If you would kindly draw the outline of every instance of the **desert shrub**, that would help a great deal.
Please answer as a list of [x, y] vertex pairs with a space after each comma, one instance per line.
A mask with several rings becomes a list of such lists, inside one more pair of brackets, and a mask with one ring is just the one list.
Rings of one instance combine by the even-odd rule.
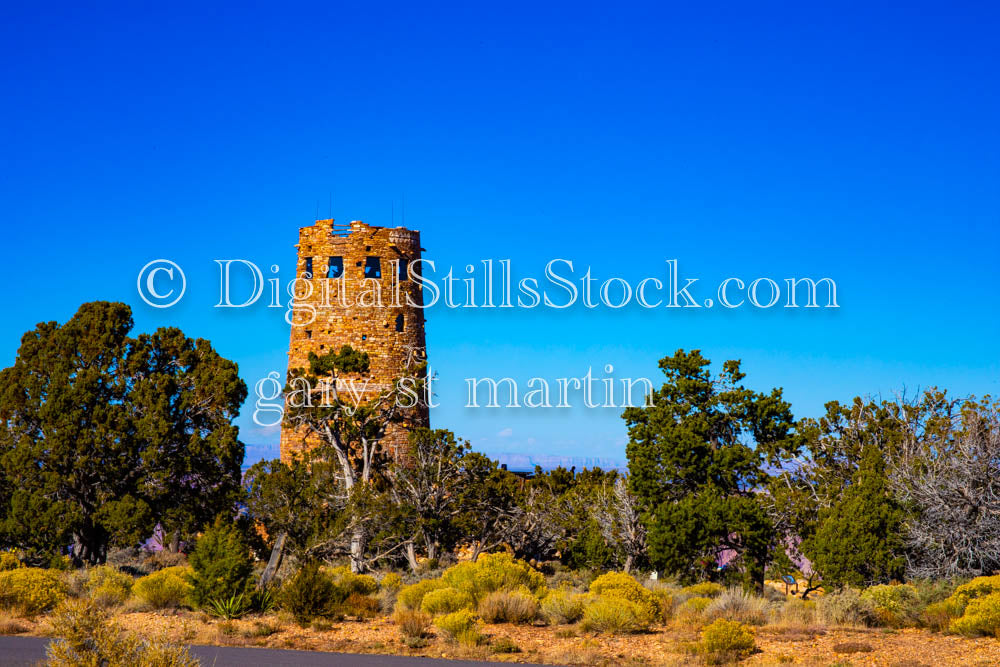
[[395, 591], [400, 589], [402, 586], [402, 579], [400, 575], [394, 572], [389, 572], [383, 576], [379, 583], [380, 590], [391, 590]]
[[690, 597], [701, 597], [714, 598], [719, 596], [724, 592], [725, 588], [722, 584], [711, 582], [704, 582], [688, 586], [681, 589], [681, 593]]
[[705, 651], [712, 657], [729, 656], [738, 658], [750, 655], [755, 649], [755, 635], [753, 629], [745, 624], [720, 618], [714, 621], [703, 629], [701, 635], [701, 644]]
[[427, 628], [431, 623], [431, 616], [421, 611], [414, 611], [407, 609], [400, 609], [393, 615], [392, 620], [399, 628], [399, 633], [406, 639], [419, 639], [427, 636]]
[[996, 592], [972, 599], [965, 608], [963, 615], [952, 622], [949, 627], [950, 631], [967, 636], [996, 635], [1000, 629], [1000, 592]]
[[0, 606], [11, 608], [22, 616], [33, 616], [51, 609], [64, 600], [67, 593], [67, 587], [58, 573], [41, 568], [23, 567], [0, 572]]
[[483, 620], [489, 623], [526, 623], [534, 620], [538, 613], [539, 606], [535, 597], [525, 589], [513, 591], [495, 591], [488, 594], [480, 600], [478, 607], [478, 613]]
[[446, 570], [441, 579], [449, 586], [467, 592], [477, 601], [487, 594], [499, 590], [511, 590], [523, 586], [533, 592], [539, 592], [544, 589], [545, 581], [544, 576], [524, 561], [515, 559], [508, 553], [481, 554], [476, 562], [466, 562], [460, 563]]
[[1000, 575], [977, 577], [964, 584], [958, 586], [948, 599], [957, 616], [961, 616], [967, 606], [972, 600], [992, 594], [1000, 591]]
[[428, 627], [432, 620], [429, 614], [419, 611], [399, 609], [393, 616], [394, 623], [398, 626], [401, 634], [405, 638], [419, 639], [426, 636]]
[[376, 617], [380, 611], [379, 601], [373, 597], [356, 593], [351, 593], [346, 599], [343, 604], [343, 609], [346, 614], [355, 617], [360, 620], [368, 619]]
[[954, 618], [958, 616], [954, 607], [949, 601], [945, 600], [928, 604], [920, 613], [919, 618], [920, 625], [937, 632], [941, 632], [948, 628]]
[[582, 626], [585, 630], [608, 634], [622, 634], [639, 632], [647, 630], [651, 622], [648, 611], [639, 604], [623, 597], [615, 597], [599, 597], [585, 608], [582, 622]]
[[430, 591], [423, 597], [420, 608], [424, 612], [434, 615], [446, 614], [475, 606], [473, 599], [469, 593], [451, 587], [447, 587]]
[[86, 584], [90, 597], [101, 606], [110, 606], [124, 603], [130, 597], [134, 581], [132, 577], [108, 565], [102, 565], [89, 570]]
[[147, 571], [153, 572], [171, 567], [188, 566], [188, 557], [182, 552], [174, 552], [164, 549], [159, 551], [151, 553], [143, 559], [143, 565]]
[[135, 581], [132, 591], [136, 597], [154, 609], [176, 608], [187, 605], [191, 591], [190, 577], [192, 573], [190, 567], [180, 566], [174, 566], [161, 569]]
[[907, 582], [916, 590], [921, 606], [925, 606], [948, 599], [961, 584], [968, 583], [968, 579], [915, 579]]
[[541, 603], [541, 613], [550, 624], [567, 624], [574, 623], [581, 619], [584, 611], [585, 595], [573, 593], [567, 590], [555, 590], [548, 593]]
[[816, 602], [812, 600], [806, 600], [797, 597], [786, 600], [776, 611], [777, 621], [781, 623], [792, 625], [811, 625], [815, 623], [817, 614], [816, 607]]
[[337, 587], [330, 576], [321, 570], [318, 564], [314, 562], [303, 565], [281, 588], [277, 599], [281, 607], [292, 614], [296, 621], [301, 624], [306, 624], [316, 617], [327, 617], [335, 614], [338, 606], [347, 598], [341, 597], [342, 590]]
[[378, 591], [379, 584], [372, 576], [354, 573], [346, 566], [343, 566], [327, 571], [327, 574], [331, 576], [334, 582], [342, 592], [345, 599], [353, 593], [361, 595], [372, 595]]
[[596, 578], [590, 585], [590, 592], [601, 597], [612, 597], [627, 600], [637, 605], [649, 622], [661, 617], [660, 602], [652, 592], [637, 582], [632, 576], [625, 573], [607, 573]]
[[198, 540], [189, 560], [192, 568], [190, 579], [192, 585], [191, 599], [195, 606], [207, 607], [212, 599], [223, 600], [249, 592], [253, 570], [250, 550], [240, 531], [233, 523], [224, 521], [220, 517]]
[[875, 625], [877, 621], [874, 605], [870, 600], [862, 599], [861, 595], [856, 589], [845, 587], [844, 589], [824, 595], [817, 600], [817, 614], [824, 623], [835, 625]]
[[425, 579], [411, 585], [403, 587], [399, 592], [397, 598], [398, 605], [403, 609], [414, 610], [420, 609], [425, 595], [432, 591], [448, 587], [446, 583], [439, 579]]
[[47, 648], [47, 664], [53, 667], [80, 667], [94, 665], [105, 667], [195, 667], [201, 663], [194, 659], [186, 648], [163, 643], [146, 641], [130, 633], [126, 633], [108, 622], [107, 614], [91, 600], [69, 600], [62, 603], [53, 615], [52, 622], [54, 633], [60, 638], [51, 642]]
[[448, 638], [456, 641], [465, 633], [476, 630], [477, 622], [476, 616], [469, 610], [462, 610], [437, 617], [434, 621], [434, 625], [440, 629]]
[[0, 636], [7, 635], [15, 635], [28, 632], [30, 629], [27, 625], [15, 619], [0, 615]]
[[511, 639], [507, 637], [500, 637], [491, 642], [490, 647], [491, 652], [497, 654], [509, 654], [522, 652], [521, 651], [520, 647]]
[[869, 588], [862, 592], [861, 599], [871, 602], [875, 609], [877, 621], [880, 625], [887, 625], [893, 627], [898, 627], [915, 624], [921, 607], [919, 596], [916, 589], [912, 586], [905, 584], [900, 585], [877, 585]]
[[0, 571], [6, 571], [20, 568], [23, 565], [17, 555], [9, 551], [0, 552]]
[[677, 609], [677, 614], [683, 618], [690, 619], [700, 617], [708, 606], [713, 602], [712, 598], [704, 597], [692, 597], [681, 603]]
[[765, 599], [747, 592], [740, 588], [729, 588], [704, 608], [704, 615], [708, 620], [723, 619], [753, 625], [763, 625], [768, 619], [768, 612], [770, 605]]

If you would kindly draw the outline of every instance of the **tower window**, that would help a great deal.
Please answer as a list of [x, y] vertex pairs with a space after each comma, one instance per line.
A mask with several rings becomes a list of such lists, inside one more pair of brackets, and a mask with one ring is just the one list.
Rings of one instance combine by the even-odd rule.
[[307, 279], [311, 279], [313, 275], [313, 258], [308, 256], [305, 260], [305, 266], [304, 277]]
[[399, 263], [399, 271], [398, 280], [401, 282], [408, 280], [408, 269], [409, 259], [402, 257], [398, 259]]
[[334, 257], [329, 257], [328, 264], [328, 271], [327, 278], [336, 279], [343, 275], [343, 270], [344, 266], [343, 261], [343, 257], [338, 256]]
[[305, 330], [305, 335], [307, 339], [312, 339], [312, 331], [310, 330]]
[[404, 316], [405, 315], [401, 314], [396, 317], [395, 322], [395, 328], [396, 332], [401, 332], [404, 330], [405, 320]]
[[381, 278], [381, 267], [380, 258], [376, 256], [368, 256], [366, 259], [364, 269], [364, 278]]

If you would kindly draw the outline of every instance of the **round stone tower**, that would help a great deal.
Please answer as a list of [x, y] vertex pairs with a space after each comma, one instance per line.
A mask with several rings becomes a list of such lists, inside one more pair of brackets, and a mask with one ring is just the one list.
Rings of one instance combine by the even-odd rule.
[[[307, 298], [295, 298], [288, 356], [288, 369], [308, 368], [308, 354], [312, 352], [321, 356], [346, 344], [370, 355], [370, 369], [366, 375], [345, 376], [346, 380], [355, 379], [355, 387], [366, 387], [361, 399], [367, 399], [388, 388], [401, 376], [412, 373], [412, 368], [426, 359], [422, 292], [418, 283], [409, 279], [408, 266], [421, 257], [420, 232], [399, 227], [389, 228], [369, 226], [360, 221], [338, 226], [331, 218], [300, 229], [296, 276], [310, 282], [313, 290]], [[428, 407], [422, 402], [408, 414], [408, 423], [390, 426], [382, 443], [394, 451], [407, 441], [409, 427], [429, 425]], [[280, 442], [281, 461], [289, 462], [293, 453], [313, 448], [317, 443], [283, 426]], [[295, 292], [301, 296], [305, 290], [300, 288]]]

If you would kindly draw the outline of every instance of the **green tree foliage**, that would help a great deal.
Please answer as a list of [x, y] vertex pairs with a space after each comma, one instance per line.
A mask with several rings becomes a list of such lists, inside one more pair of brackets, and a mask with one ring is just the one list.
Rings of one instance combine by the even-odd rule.
[[768, 478], [764, 464], [775, 464], [797, 450], [799, 442], [789, 404], [783, 400], [780, 388], [765, 394], [752, 391], [739, 384], [745, 378], [738, 361], [726, 361], [719, 377], [711, 377], [708, 360], [698, 351], [680, 351], [659, 361], [667, 381], [653, 394], [650, 406], [629, 408], [623, 413], [631, 436], [627, 449], [630, 487], [642, 506], [648, 530], [649, 557], [653, 567], [690, 579], [703, 577], [721, 551], [730, 548], [739, 554], [749, 579], [762, 586], [764, 568], [779, 537], [757, 494]]
[[272, 540], [282, 533], [286, 535], [285, 550], [300, 559], [315, 550], [323, 550], [324, 545], [342, 533], [345, 523], [343, 495], [336, 477], [337, 469], [335, 465], [307, 453], [294, 457], [291, 466], [278, 460], [262, 461], [249, 468], [244, 480], [247, 490], [246, 504], [252, 518], [261, 525]]
[[223, 601], [249, 592], [253, 570], [253, 562], [249, 546], [241, 530], [234, 523], [219, 516], [197, 541], [195, 548], [189, 559], [192, 570], [190, 581], [192, 585], [191, 600], [196, 606], [207, 607], [214, 601]]
[[885, 470], [885, 462], [882, 452], [873, 443], [864, 447], [860, 466], [841, 499], [831, 507], [820, 512], [818, 528], [814, 536], [801, 546], [828, 585], [863, 587], [901, 579], [904, 571], [902, 528], [904, 512], [890, 490]]
[[244, 448], [232, 423], [247, 392], [235, 364], [219, 356], [206, 340], [188, 338], [177, 328], [162, 328], [153, 333], [129, 337], [133, 324], [130, 307], [120, 303], [97, 302], [84, 304], [67, 323], [45, 322], [23, 336], [14, 365], [0, 373], [0, 477], [9, 491], [6, 503], [0, 502], [0, 536], [32, 553], [39, 562], [71, 540], [77, 562], [103, 563], [109, 545], [132, 545], [148, 535], [157, 521], [169, 531], [191, 531], [237, 499]]

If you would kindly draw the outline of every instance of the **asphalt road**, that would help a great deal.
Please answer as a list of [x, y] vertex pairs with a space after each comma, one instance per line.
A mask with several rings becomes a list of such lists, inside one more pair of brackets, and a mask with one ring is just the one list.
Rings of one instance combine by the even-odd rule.
[[[350, 654], [308, 651], [236, 647], [190, 646], [191, 653], [207, 667], [373, 667], [381, 666], [394, 667], [480, 667], [494, 663], [366, 654]], [[45, 647], [49, 640], [45, 638], [12, 636], [0, 636], [0, 664], [4, 667], [31, 667], [39, 664], [45, 658]]]

